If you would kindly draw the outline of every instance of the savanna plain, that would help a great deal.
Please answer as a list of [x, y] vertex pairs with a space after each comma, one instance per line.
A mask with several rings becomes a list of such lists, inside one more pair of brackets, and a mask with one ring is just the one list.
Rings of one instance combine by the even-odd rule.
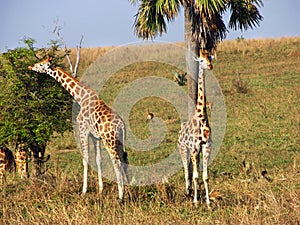
[[[300, 37], [291, 38], [224, 41], [220, 44], [214, 64], [213, 75], [217, 78], [225, 100], [227, 116], [226, 132], [220, 150], [209, 167], [209, 184], [213, 210], [208, 210], [203, 199], [197, 207], [193, 205], [192, 199], [186, 196], [183, 168], [165, 182], [140, 186], [126, 186], [124, 204], [117, 201], [117, 184], [104, 178], [104, 191], [100, 196], [97, 183], [97, 173], [93, 169], [89, 170], [89, 184], [88, 193], [83, 196], [81, 194], [83, 176], [82, 157], [72, 131], [61, 136], [55, 136], [47, 146], [46, 153], [51, 155], [50, 160], [43, 167], [44, 174], [38, 179], [21, 180], [15, 175], [8, 175], [6, 184], [0, 188], [0, 223], [7, 224], [218, 224], [300, 224], [300, 71]], [[133, 105], [129, 115], [130, 129], [139, 139], [147, 139], [151, 135], [149, 125], [146, 121], [148, 110], [154, 113], [155, 117], [163, 120], [166, 125], [166, 134], [162, 142], [150, 152], [127, 148], [129, 164], [141, 166], [155, 163], [166, 157], [176, 148], [177, 136], [180, 126], [180, 118], [173, 105], [161, 98], [149, 97], [140, 100]], [[119, 70], [108, 79], [99, 94], [110, 107], [119, 91], [131, 82], [152, 75], [164, 77], [172, 81], [176, 68], [168, 64], [148, 61], [130, 64]], [[102, 48], [83, 48], [79, 68], [79, 78], [96, 58], [116, 48], [114, 47]], [[199, 185], [200, 190], [204, 189], [203, 185]], [[182, 42], [175, 45], [183, 46]], [[74, 50], [72, 56], [73, 60], [75, 56]], [[187, 86], [181, 86], [185, 91]]]

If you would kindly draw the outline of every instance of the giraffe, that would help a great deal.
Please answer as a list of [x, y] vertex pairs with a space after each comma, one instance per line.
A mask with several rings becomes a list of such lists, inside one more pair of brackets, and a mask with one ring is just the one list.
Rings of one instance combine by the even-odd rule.
[[0, 147], [0, 174], [1, 184], [3, 184], [5, 182], [6, 178], [6, 172], [10, 172], [14, 170], [14, 172], [16, 167], [15, 160], [13, 154], [11, 150], [4, 146]]
[[15, 153], [15, 157], [16, 169], [18, 174], [21, 178], [22, 179], [27, 178], [29, 177], [28, 168], [28, 149], [25, 143], [17, 143], [16, 146]]
[[179, 132], [178, 139], [178, 146], [179, 152], [181, 156], [184, 168], [185, 177], [186, 185], [186, 191], [188, 195], [190, 195], [191, 189], [191, 180], [193, 180], [194, 188], [194, 198], [193, 202], [196, 204], [198, 203], [197, 188], [197, 179], [199, 176], [198, 172], [199, 162], [199, 157], [200, 151], [202, 151], [203, 163], [203, 180], [205, 188], [206, 202], [210, 209], [210, 202], [208, 188], [208, 172], [207, 174], [208, 161], [210, 154], [212, 142], [211, 137], [211, 130], [209, 124], [207, 113], [206, 105], [205, 86], [204, 70], [207, 69], [211, 70], [212, 68], [211, 59], [208, 53], [200, 50], [200, 56], [198, 59], [194, 59], [199, 62], [198, 87], [198, 95], [197, 100], [196, 109], [193, 115], [189, 121], [182, 124]]
[[82, 192], [83, 194], [87, 192], [87, 176], [88, 170], [89, 150], [88, 139], [90, 135], [93, 139], [96, 151], [96, 163], [98, 171], [98, 181], [100, 194], [103, 189], [103, 184], [101, 172], [101, 158], [100, 139], [102, 141], [109, 154], [113, 164], [118, 185], [119, 199], [123, 201], [124, 189], [124, 183], [128, 183], [127, 172], [127, 153], [125, 150], [125, 125], [121, 117], [108, 106], [103, 101], [98, 95], [96, 91], [90, 88], [69, 74], [59, 67], [54, 67], [51, 63], [52, 58], [48, 58], [37, 63], [33, 66], [28, 68], [39, 73], [46, 73], [52, 77], [62, 85], [71, 95], [80, 106], [80, 111], [77, 117], [77, 121], [79, 126], [79, 134], [83, 156], [83, 165], [84, 169], [83, 176], [83, 185]]

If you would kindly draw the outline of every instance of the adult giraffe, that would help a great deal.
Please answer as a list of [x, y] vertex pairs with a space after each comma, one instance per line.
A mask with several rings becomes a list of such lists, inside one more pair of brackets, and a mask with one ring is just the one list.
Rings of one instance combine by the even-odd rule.
[[79, 125], [79, 133], [82, 151], [83, 153], [83, 164], [84, 170], [83, 177], [83, 187], [82, 192], [87, 193], [87, 178], [89, 154], [88, 138], [90, 134], [98, 140], [95, 141], [96, 155], [96, 161], [98, 172], [99, 189], [101, 193], [103, 189], [103, 184], [101, 170], [101, 158], [100, 139], [101, 139], [109, 154], [113, 164], [115, 171], [118, 185], [119, 199], [123, 200], [124, 190], [124, 183], [128, 183], [127, 176], [127, 153], [125, 150], [125, 125], [120, 116], [104, 103], [98, 95], [96, 91], [83, 84], [78, 80], [59, 67], [54, 67], [51, 63], [52, 58], [48, 58], [34, 65], [28, 68], [39, 73], [46, 73], [52, 77], [62, 85], [74, 98], [80, 106], [80, 111], [77, 117], [77, 121]]

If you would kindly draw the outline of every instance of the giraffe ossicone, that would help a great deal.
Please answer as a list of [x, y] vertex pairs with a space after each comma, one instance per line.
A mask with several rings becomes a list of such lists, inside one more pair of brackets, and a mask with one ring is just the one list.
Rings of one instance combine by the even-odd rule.
[[93, 138], [96, 151], [96, 162], [98, 174], [99, 189], [101, 193], [103, 189], [103, 184], [101, 170], [101, 156], [100, 141], [101, 139], [110, 156], [116, 175], [118, 185], [119, 199], [123, 199], [124, 191], [124, 184], [128, 183], [127, 170], [127, 153], [125, 150], [125, 138], [126, 134], [125, 125], [121, 117], [102, 101], [97, 92], [81, 82], [59, 67], [54, 67], [51, 63], [52, 58], [48, 58], [37, 63], [33, 66], [28, 68], [39, 73], [46, 73], [52, 77], [62, 85], [73, 97], [80, 106], [80, 110], [77, 119], [80, 140], [83, 157], [83, 165], [84, 169], [83, 176], [83, 187], [82, 192], [87, 193], [87, 180], [89, 156], [89, 144], [88, 140], [90, 136]]

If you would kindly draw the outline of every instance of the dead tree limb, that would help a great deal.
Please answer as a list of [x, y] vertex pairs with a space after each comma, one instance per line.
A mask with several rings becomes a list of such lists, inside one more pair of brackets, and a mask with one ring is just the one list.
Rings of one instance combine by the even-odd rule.
[[83, 38], [83, 36], [82, 34], [80, 40], [79, 45], [76, 46], [76, 61], [74, 70], [73, 75], [75, 77], [76, 77], [78, 70], [78, 66], [80, 62], [80, 56], [81, 46]]
[[62, 28], [60, 26], [56, 25], [53, 31], [54, 35], [55, 33], [57, 37], [62, 44], [63, 46], [63, 50], [67, 59], [67, 60], [69, 64], [69, 68], [71, 72], [73, 77], [75, 77], [77, 76], [78, 68], [80, 60], [80, 56], [81, 46], [83, 40], [83, 36], [82, 34], [79, 43], [76, 47], [76, 62], [74, 67], [73, 68], [73, 64], [70, 58], [70, 51], [67, 47], [66, 43], [60, 33], [60, 31]]

